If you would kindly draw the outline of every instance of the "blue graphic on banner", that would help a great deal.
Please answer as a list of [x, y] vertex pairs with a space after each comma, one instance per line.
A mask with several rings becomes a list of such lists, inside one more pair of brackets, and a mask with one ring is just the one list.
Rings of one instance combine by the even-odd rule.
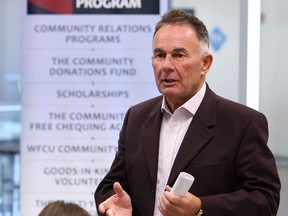
[[215, 27], [210, 33], [210, 43], [212, 47], [215, 51], [217, 51], [222, 47], [225, 42], [226, 42], [227, 38], [223, 31], [218, 27]]

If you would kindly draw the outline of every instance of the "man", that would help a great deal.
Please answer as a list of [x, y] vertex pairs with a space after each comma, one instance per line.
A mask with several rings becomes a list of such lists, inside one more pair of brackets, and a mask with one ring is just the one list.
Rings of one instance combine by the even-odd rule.
[[[152, 62], [157, 86], [163, 96], [157, 97], [132, 107], [127, 112], [119, 140], [118, 151], [110, 170], [98, 187], [95, 193], [95, 199], [99, 215], [142, 216], [185, 216], [203, 215], [208, 216], [250, 216], [267, 216], [276, 215], [279, 203], [280, 183], [273, 155], [267, 146], [268, 132], [267, 120], [263, 114], [244, 106], [222, 98], [214, 93], [204, 80], [212, 64], [213, 56], [208, 52], [209, 44], [209, 37], [205, 25], [197, 18], [181, 10], [169, 10], [156, 26], [153, 41], [153, 53]], [[195, 177], [195, 182], [184, 197], [174, 196], [170, 191], [178, 175], [182, 171], [188, 172]]]

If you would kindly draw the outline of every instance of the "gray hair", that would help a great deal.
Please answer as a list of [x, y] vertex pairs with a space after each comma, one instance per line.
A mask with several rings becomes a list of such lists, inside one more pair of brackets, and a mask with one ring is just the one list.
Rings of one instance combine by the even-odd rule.
[[183, 10], [175, 9], [171, 9], [163, 15], [161, 19], [156, 25], [155, 30], [153, 36], [154, 37], [158, 30], [164, 26], [166, 25], [173, 24], [188, 24], [195, 30], [198, 40], [203, 43], [204, 47], [201, 48], [207, 47], [205, 51], [208, 51], [209, 47], [209, 34], [207, 29], [204, 23], [199, 19], [195, 16], [190, 13]]

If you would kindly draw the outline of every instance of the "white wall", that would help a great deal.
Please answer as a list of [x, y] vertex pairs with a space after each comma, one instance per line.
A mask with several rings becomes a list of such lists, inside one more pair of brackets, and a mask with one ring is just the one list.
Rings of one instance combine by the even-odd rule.
[[261, 42], [261, 80], [260, 103], [260, 108], [266, 115], [268, 119], [270, 127], [270, 133], [269, 144], [276, 155], [288, 157], [288, 144], [287, 140], [288, 124], [288, 77], [287, 61], [288, 53], [288, 0], [262, 0], [263, 21], [262, 25]]
[[205, 23], [208, 30], [210, 32], [216, 27], [220, 28], [226, 36], [226, 41], [220, 50], [216, 52], [212, 47], [210, 49], [214, 56], [214, 61], [211, 69], [207, 76], [207, 80], [211, 88], [217, 93], [229, 99], [240, 102], [239, 81], [240, 73], [239, 69], [240, 47], [240, 5], [239, 0], [195, 0], [191, 1], [187, 0], [171, 0], [171, 8], [189, 9], [193, 9], [195, 13], [193, 13]]
[[262, 0], [262, 7], [263, 17], [261, 37], [261, 75], [260, 98], [260, 108], [266, 115], [268, 119], [270, 132], [269, 145], [274, 153], [278, 158], [278, 169], [282, 185], [279, 211], [278, 212], [278, 216], [286, 216], [288, 211], [288, 147], [287, 143], [288, 121], [288, 95], [288, 84], [287, 86], [288, 76], [287, 62], [288, 52], [288, 12], [288, 0]]

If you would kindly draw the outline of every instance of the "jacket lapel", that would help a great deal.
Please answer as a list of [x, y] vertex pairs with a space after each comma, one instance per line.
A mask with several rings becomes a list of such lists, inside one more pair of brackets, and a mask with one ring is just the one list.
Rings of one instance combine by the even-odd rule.
[[209, 142], [213, 138], [213, 134], [209, 128], [210, 128], [216, 124], [216, 99], [215, 94], [211, 91], [207, 85], [206, 93], [204, 98], [191, 123], [184, 138], [180, 148], [176, 157], [171, 171], [171, 175], [169, 177], [168, 184], [171, 185], [176, 179], [179, 173], [183, 171], [190, 162], [191, 164], [195, 157]]
[[142, 134], [144, 153], [145, 157], [147, 161], [149, 172], [152, 181], [152, 185], [155, 187], [156, 186], [157, 176], [158, 161], [159, 145], [160, 130], [162, 118], [161, 106], [162, 98], [157, 102], [148, 117], [146, 122], [143, 125], [142, 130]]
[[184, 170], [187, 165], [192, 162], [194, 158], [201, 150], [213, 137], [211, 133], [196, 116], [195, 116], [185, 136], [177, 155], [174, 162], [169, 179], [169, 185], [171, 185], [171, 183], [175, 181], [179, 173]]

